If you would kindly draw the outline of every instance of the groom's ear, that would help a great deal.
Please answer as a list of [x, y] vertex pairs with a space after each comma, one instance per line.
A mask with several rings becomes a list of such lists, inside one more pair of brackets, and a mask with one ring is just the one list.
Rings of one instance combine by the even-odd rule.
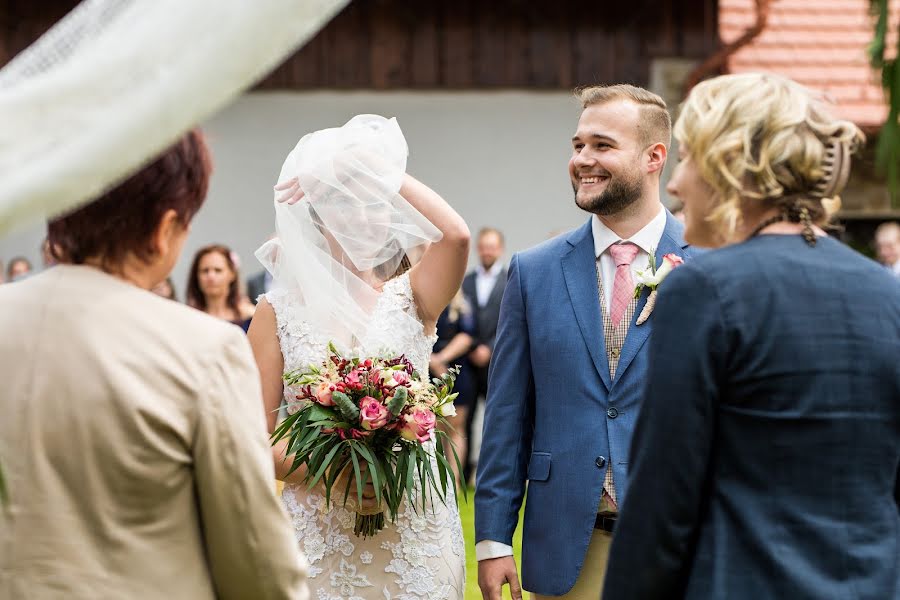
[[661, 142], [657, 142], [648, 147], [645, 152], [645, 156], [647, 160], [647, 173], [661, 173], [665, 165], [667, 158], [667, 147]]

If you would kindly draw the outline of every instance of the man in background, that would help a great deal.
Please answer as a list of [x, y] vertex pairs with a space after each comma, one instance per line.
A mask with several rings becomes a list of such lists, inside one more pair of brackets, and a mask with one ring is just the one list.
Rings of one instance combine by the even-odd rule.
[[[472, 470], [477, 463], [478, 450], [480, 446], [480, 427], [474, 427], [476, 410], [487, 394], [488, 371], [493, 350], [499, 317], [500, 307], [507, 279], [507, 268], [501, 260], [505, 250], [505, 241], [502, 232], [494, 228], [486, 227], [479, 231], [477, 238], [477, 251], [480, 263], [463, 280], [463, 291], [474, 312], [476, 324], [476, 333], [472, 351], [468, 357], [475, 373], [477, 389], [475, 404], [468, 413], [466, 423], [467, 454], [468, 458], [465, 474], [466, 481], [470, 479]], [[473, 441], [473, 435], [479, 439]]]
[[879, 261], [893, 272], [896, 276], [900, 277], [900, 225], [896, 222], [887, 222], [882, 224], [875, 230], [875, 244], [877, 257]]

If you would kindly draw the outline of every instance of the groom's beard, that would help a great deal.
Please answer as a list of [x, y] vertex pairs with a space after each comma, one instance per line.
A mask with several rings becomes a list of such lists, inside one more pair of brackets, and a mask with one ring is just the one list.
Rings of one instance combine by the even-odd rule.
[[606, 189], [598, 195], [580, 200], [578, 196], [578, 188], [573, 184], [576, 205], [587, 212], [601, 216], [606, 216], [616, 214], [631, 206], [642, 197], [642, 181], [639, 175], [633, 178], [620, 177], [611, 180]]

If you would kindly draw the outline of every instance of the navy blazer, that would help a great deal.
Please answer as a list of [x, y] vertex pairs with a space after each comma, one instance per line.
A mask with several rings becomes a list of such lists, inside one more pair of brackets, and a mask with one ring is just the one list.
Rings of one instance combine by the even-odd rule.
[[822, 239], [811, 249], [799, 235], [762, 235], [743, 243], [705, 254], [675, 270], [660, 288], [645, 397], [633, 441], [629, 496], [621, 508], [608, 567], [603, 600], [671, 599], [887, 599], [900, 597], [900, 517], [898, 511], [898, 470], [900, 466], [900, 284], [890, 273], [831, 238]]
[[[475, 500], [476, 541], [491, 540], [511, 545], [527, 480], [528, 494], [524, 516], [522, 578], [525, 589], [544, 595], [563, 595], [573, 587], [583, 564], [593, 528], [607, 469], [613, 468], [618, 500], [624, 499], [628, 493], [628, 451], [647, 372], [645, 342], [655, 327], [655, 315], [639, 327], [631, 324], [621, 352], [615, 379], [611, 380], [605, 347], [591, 223], [589, 219], [581, 228], [514, 256], [509, 267], [509, 277], [502, 303], [498, 333], [491, 366]], [[657, 263], [667, 253], [691, 256], [681, 234], [683, 226], [670, 214], [657, 251]], [[647, 301], [645, 291], [635, 311], [635, 320]]]
[[508, 276], [507, 269], [503, 268], [498, 274], [496, 282], [486, 303], [483, 307], [478, 305], [476, 280], [477, 276], [477, 271], [472, 271], [465, 276], [462, 285], [463, 292], [469, 302], [475, 316], [476, 325], [475, 344], [484, 344], [493, 350], [497, 329], [501, 303]]

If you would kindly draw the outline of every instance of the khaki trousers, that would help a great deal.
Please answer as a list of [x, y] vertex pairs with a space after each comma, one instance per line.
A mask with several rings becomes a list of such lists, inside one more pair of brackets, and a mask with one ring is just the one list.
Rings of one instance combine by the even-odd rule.
[[573, 589], [563, 596], [543, 596], [536, 594], [530, 594], [531, 600], [599, 600], [601, 597], [612, 538], [612, 534], [602, 530], [594, 529], [581, 572]]

